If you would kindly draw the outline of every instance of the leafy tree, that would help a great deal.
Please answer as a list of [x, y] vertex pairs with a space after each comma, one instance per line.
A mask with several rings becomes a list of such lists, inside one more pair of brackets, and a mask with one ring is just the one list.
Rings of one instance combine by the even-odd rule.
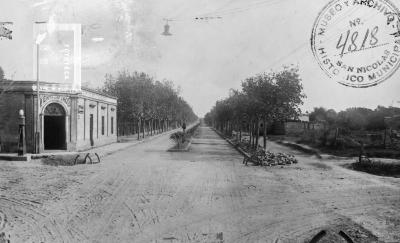
[[337, 122], [338, 118], [338, 115], [335, 110], [331, 109], [328, 110], [322, 107], [318, 107], [320, 108], [314, 108], [314, 111], [310, 113], [310, 121], [313, 122], [319, 122], [324, 123], [330, 126], [334, 126]]
[[368, 122], [366, 126], [367, 131], [368, 130], [381, 130], [386, 129], [387, 125], [385, 121], [386, 118], [388, 118], [400, 115], [400, 108], [396, 107], [389, 107], [387, 108], [382, 106], [378, 106], [371, 114], [369, 114], [367, 118]]
[[327, 124], [329, 128], [334, 128], [338, 127], [347, 130], [384, 130], [386, 127], [385, 118], [392, 117], [400, 115], [400, 108], [394, 107], [387, 107], [379, 106], [374, 110], [363, 108], [358, 107], [354, 108], [349, 108], [344, 111], [341, 111], [338, 113], [332, 109], [328, 110], [322, 107], [314, 108], [314, 111], [310, 113], [310, 122], [321, 122]]
[[138, 138], [141, 131], [144, 137], [145, 130], [151, 134], [157, 130], [163, 130], [173, 125], [175, 126], [184, 122], [194, 122], [197, 118], [189, 104], [180, 96], [178, 90], [174, 88], [173, 83], [169, 81], [157, 81], [145, 73], [134, 72], [130, 73], [124, 70], [115, 77], [111, 75], [106, 75], [106, 80], [104, 85], [102, 91], [118, 98], [118, 117], [120, 123], [127, 123], [135, 121], [137, 125]]
[[339, 112], [338, 117], [338, 122], [341, 127], [343, 127], [347, 128], [351, 130], [364, 130], [366, 127], [368, 123], [367, 117], [373, 112], [371, 109], [363, 108], [349, 108], [344, 111]]
[[4, 72], [1, 66], [0, 67], [0, 81], [4, 80]]
[[289, 118], [293, 118], [298, 116], [300, 112], [299, 106], [303, 103], [305, 96], [302, 91], [303, 89], [297, 67], [284, 67], [284, 69], [278, 72], [263, 73], [248, 78], [242, 81], [242, 91], [231, 91], [231, 95], [227, 98], [217, 102], [215, 106], [206, 116], [206, 121], [213, 124], [217, 128], [226, 133], [231, 134], [233, 127], [241, 133], [242, 122], [245, 118], [247, 126], [246, 130], [250, 133], [250, 139], [253, 147], [258, 146], [259, 126], [260, 122], [263, 121], [264, 127], [264, 147], [266, 147], [266, 123], [272, 121], [278, 120], [282, 121]]

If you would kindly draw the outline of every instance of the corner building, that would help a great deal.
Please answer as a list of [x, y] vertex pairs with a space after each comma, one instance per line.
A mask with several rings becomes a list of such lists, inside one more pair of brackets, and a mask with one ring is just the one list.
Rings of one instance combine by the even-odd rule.
[[[90, 148], [112, 143], [117, 141], [117, 99], [113, 97], [91, 89], [82, 87], [81, 91], [71, 91], [68, 86], [58, 83], [50, 83], [40, 82], [40, 95], [39, 99], [40, 105], [39, 115], [40, 119], [39, 129], [40, 137], [40, 152], [61, 151], [76, 151], [85, 150]], [[0, 84], [0, 152], [5, 153], [12, 153], [17, 152], [19, 131], [19, 110], [23, 108], [25, 115], [25, 125], [26, 143], [27, 153], [35, 153], [35, 134], [38, 114], [37, 109], [36, 81], [2, 81]]]

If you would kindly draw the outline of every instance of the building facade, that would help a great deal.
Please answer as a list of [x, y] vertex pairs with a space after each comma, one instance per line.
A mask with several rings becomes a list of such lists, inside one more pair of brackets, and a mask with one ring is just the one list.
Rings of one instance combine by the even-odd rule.
[[[0, 146], [1, 152], [12, 153], [17, 151], [19, 131], [19, 110], [24, 110], [25, 116], [25, 122], [26, 146], [28, 154], [37, 151], [36, 145], [40, 139], [39, 151], [42, 152], [58, 150], [71, 151], [78, 151], [115, 142], [117, 141], [117, 102], [116, 98], [101, 93], [87, 88], [83, 88], [79, 91], [73, 91], [66, 85], [55, 83], [40, 83], [40, 90], [39, 101], [40, 105], [39, 112], [37, 110], [37, 95], [36, 82], [28, 81], [2, 81], [0, 84]], [[40, 121], [38, 126], [38, 116]]]

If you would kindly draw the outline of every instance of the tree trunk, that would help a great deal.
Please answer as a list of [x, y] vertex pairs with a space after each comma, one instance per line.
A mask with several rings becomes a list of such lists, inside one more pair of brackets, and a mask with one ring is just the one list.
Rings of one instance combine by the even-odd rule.
[[249, 142], [252, 147], [252, 122], [253, 121], [249, 120], [248, 130], [249, 134]]
[[145, 121], [143, 121], [141, 122], [142, 126], [142, 136], [144, 139], [145, 135]]
[[150, 119], [149, 122], [149, 135], [152, 136], [153, 128], [152, 127], [153, 119]]
[[253, 125], [253, 148], [257, 147], [256, 146], [256, 136], [257, 138], [256, 133], [256, 121], [258, 120], [254, 120]]
[[386, 148], [386, 142], [387, 130], [385, 127], [384, 133], [383, 146], [383, 148]]
[[254, 148], [255, 140], [255, 131], [254, 133], [255, 126], [255, 122], [256, 121], [252, 120], [252, 125], [251, 129], [252, 137], [252, 148]]
[[259, 142], [259, 132], [260, 134], [259, 126], [260, 128], [259, 123], [259, 119], [257, 116], [256, 125], [256, 148], [258, 148]]
[[236, 135], [236, 140], [239, 141], [239, 128], [238, 124], [239, 124], [236, 120], [235, 124], [235, 128], [234, 128]]
[[140, 119], [138, 119], [137, 126], [137, 131], [138, 131], [137, 135], [137, 139], [140, 140], [140, 128], [141, 124]]
[[339, 128], [336, 128], [334, 142], [334, 147], [338, 146], [337, 145], [337, 141], [339, 134]]
[[243, 125], [241, 121], [239, 124], [239, 142], [241, 142], [242, 138], [242, 125]]
[[266, 150], [267, 142], [267, 128], [266, 119], [264, 116], [263, 121], [263, 146], [264, 150]]

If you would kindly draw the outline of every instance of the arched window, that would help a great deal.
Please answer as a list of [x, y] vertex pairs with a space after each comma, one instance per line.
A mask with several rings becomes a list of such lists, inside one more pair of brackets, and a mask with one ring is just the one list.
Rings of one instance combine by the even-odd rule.
[[44, 115], [49, 116], [66, 116], [65, 111], [61, 104], [56, 103], [52, 103], [48, 105], [47, 105], [44, 111]]

